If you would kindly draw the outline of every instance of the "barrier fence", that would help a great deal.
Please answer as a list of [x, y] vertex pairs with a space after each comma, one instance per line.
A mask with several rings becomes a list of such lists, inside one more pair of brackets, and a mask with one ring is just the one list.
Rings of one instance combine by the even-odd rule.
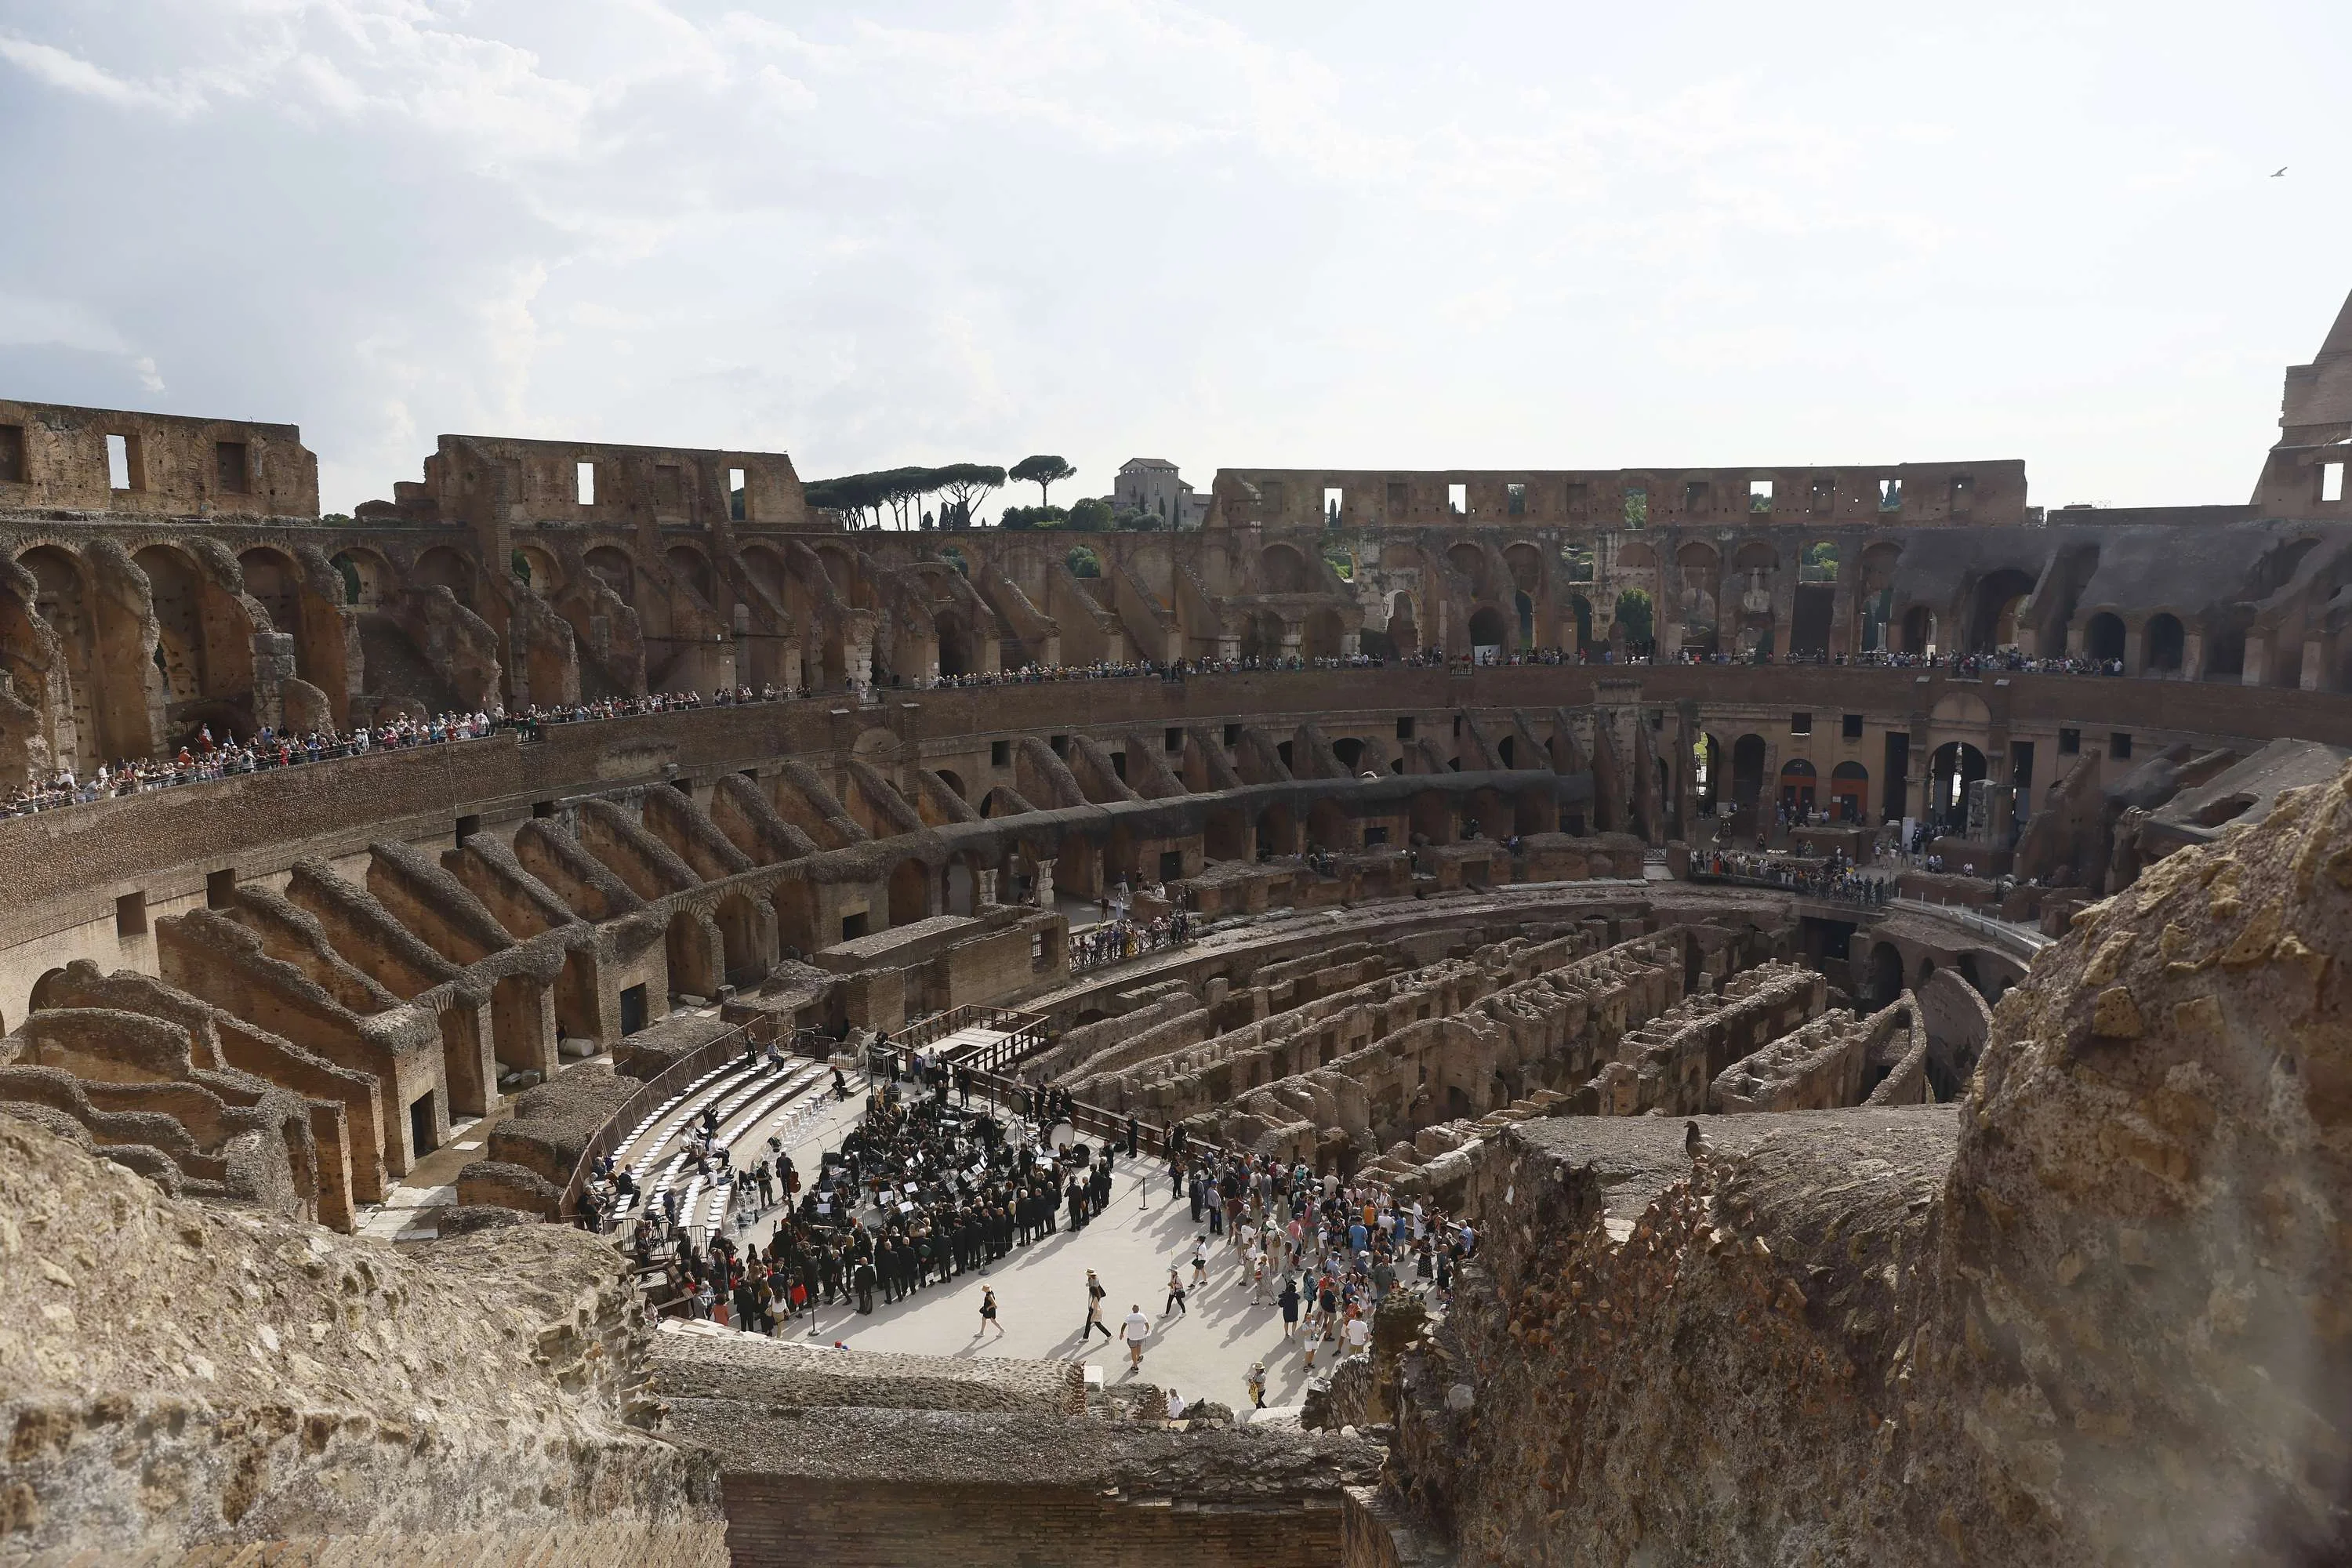
[[612, 1113], [583, 1149], [559, 1206], [559, 1217], [573, 1218], [598, 1157], [614, 1151], [655, 1108], [676, 1097], [700, 1077], [746, 1050], [775, 1042], [779, 1031], [775, 1016], [763, 1016], [687, 1054], [647, 1080]]

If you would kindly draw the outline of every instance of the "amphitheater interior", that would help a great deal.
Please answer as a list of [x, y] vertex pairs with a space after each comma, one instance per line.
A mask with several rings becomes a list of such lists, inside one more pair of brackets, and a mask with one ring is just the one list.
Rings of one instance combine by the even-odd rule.
[[[321, 518], [315, 460], [295, 427], [0, 402], [0, 776], [16, 790], [0, 922], [1, 1561], [771, 1563], [2334, 1563], [2352, 1557], [2352, 1001], [2338, 958], [2352, 925], [2352, 303], [2311, 363], [2288, 369], [2281, 434], [2242, 506], [2034, 509], [2021, 461], [1612, 471], [1223, 470], [1192, 531], [870, 531], [809, 506], [787, 456], [448, 436], [389, 500]], [[573, 1224], [596, 1155], [672, 1174], [667, 1124], [706, 1104], [745, 1125], [822, 1097], [828, 1060], [1011, 1017], [1020, 1030], [972, 1071], [1067, 1090], [1083, 1131], [1278, 1157], [1469, 1216], [1484, 1239], [1443, 1314], [1401, 1292], [1295, 1423], [1171, 1423], [1051, 1362], [822, 1353], [651, 1328], [615, 1233]], [[1183, 911], [1192, 940], [1130, 952], [1082, 940], [1114, 897], [1141, 923]], [[204, 767], [316, 735], [336, 754], [290, 766]], [[487, 733], [412, 745], [382, 737], [478, 711]], [[807, 1065], [754, 1084], [737, 1058], [770, 1040]], [[185, 783], [116, 788], [186, 753]]]

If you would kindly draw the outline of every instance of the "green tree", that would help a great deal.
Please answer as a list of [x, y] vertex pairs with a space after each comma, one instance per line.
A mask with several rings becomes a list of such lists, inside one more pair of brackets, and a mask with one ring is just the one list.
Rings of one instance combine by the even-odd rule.
[[1621, 593], [1615, 606], [1615, 620], [1625, 628], [1627, 639], [1633, 644], [1648, 644], [1653, 638], [1654, 628], [1654, 606], [1650, 595], [1643, 590], [1629, 588]]
[[1080, 577], [1100, 577], [1101, 566], [1099, 558], [1090, 547], [1081, 544], [1073, 547], [1067, 554], [1066, 564], [1072, 574]]
[[1016, 482], [1034, 482], [1040, 486], [1041, 506], [1050, 505], [1049, 488], [1051, 484], [1073, 478], [1077, 470], [1058, 455], [1033, 455], [1023, 459], [1010, 469], [1008, 478]]
[[987, 496], [1006, 483], [1007, 470], [998, 466], [961, 463], [931, 471], [935, 487], [947, 499], [940, 519], [941, 528], [969, 528], [975, 513]]
[[1055, 530], [1067, 526], [1069, 515], [1063, 508], [1049, 506], [1033, 507], [1006, 507], [1001, 521], [1001, 527], [1009, 530]]
[[1074, 504], [1069, 510], [1067, 527], [1076, 531], [1103, 531], [1111, 530], [1115, 524], [1115, 516], [1110, 503], [1099, 498], [1085, 498]]

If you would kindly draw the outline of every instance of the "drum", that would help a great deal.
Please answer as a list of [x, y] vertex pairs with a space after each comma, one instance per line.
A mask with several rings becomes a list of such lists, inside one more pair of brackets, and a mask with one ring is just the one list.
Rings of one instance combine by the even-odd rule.
[[1058, 1153], [1068, 1149], [1076, 1141], [1076, 1133], [1073, 1122], [1066, 1118], [1055, 1121], [1048, 1132], [1047, 1142]]

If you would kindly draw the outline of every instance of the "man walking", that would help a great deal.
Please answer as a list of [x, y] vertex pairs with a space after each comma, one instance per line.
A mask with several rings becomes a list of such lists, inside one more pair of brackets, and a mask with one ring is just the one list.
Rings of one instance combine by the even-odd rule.
[[1130, 1355], [1130, 1371], [1139, 1369], [1144, 1342], [1150, 1331], [1150, 1320], [1141, 1311], [1139, 1303], [1131, 1304], [1130, 1313], [1123, 1323], [1123, 1332]]

